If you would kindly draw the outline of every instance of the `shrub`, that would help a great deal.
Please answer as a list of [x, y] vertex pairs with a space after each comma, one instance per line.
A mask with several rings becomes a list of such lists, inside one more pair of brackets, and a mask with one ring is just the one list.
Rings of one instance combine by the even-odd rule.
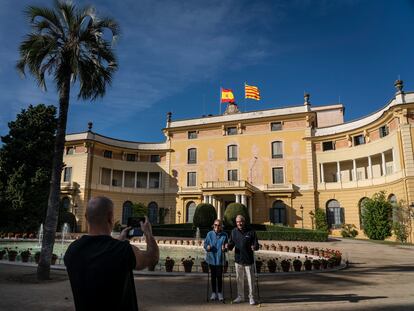
[[386, 199], [385, 192], [380, 192], [373, 195], [372, 199], [367, 199], [364, 203], [363, 215], [362, 215], [364, 230], [365, 234], [371, 239], [376, 240], [383, 240], [386, 238], [391, 236], [392, 225], [392, 221], [391, 217], [392, 213], [392, 206], [390, 202]]
[[393, 228], [392, 228], [398, 242], [404, 243], [407, 242], [407, 239], [409, 235], [409, 229], [407, 225], [403, 223], [395, 222], [393, 224]]
[[132, 217], [143, 217], [148, 215], [148, 209], [146, 205], [142, 203], [134, 203], [132, 206]]
[[285, 229], [280, 231], [275, 230], [267, 231], [256, 231], [258, 239], [263, 240], [274, 240], [297, 241], [313, 241], [322, 242], [328, 240], [328, 233], [325, 231], [312, 230], [304, 229], [290, 228], [290, 230]]
[[328, 231], [328, 227], [326, 214], [325, 211], [319, 208], [316, 208], [315, 213], [315, 226], [317, 230], [326, 231]]
[[351, 237], [353, 238], [357, 236], [358, 235], [358, 231], [354, 228], [356, 228], [356, 226], [352, 224], [345, 224], [341, 226], [343, 227], [342, 228], [341, 233], [342, 237]]
[[235, 219], [237, 215], [243, 215], [246, 221], [246, 225], [250, 224], [250, 220], [249, 215], [247, 208], [247, 207], [242, 204], [238, 203], [232, 203], [227, 206], [227, 207], [224, 214], [224, 225], [228, 227], [234, 227], [236, 226]]
[[193, 225], [194, 227], [205, 228], [210, 228], [212, 225], [215, 219], [217, 219], [217, 214], [215, 209], [213, 205], [206, 203], [200, 203], [202, 204], [198, 204], [195, 210], [193, 220]]

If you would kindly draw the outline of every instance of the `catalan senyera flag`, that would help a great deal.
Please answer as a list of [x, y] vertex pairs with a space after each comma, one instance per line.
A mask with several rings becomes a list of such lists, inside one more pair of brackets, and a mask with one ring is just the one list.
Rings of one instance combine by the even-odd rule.
[[260, 94], [259, 88], [258, 87], [249, 85], [245, 83], [245, 98], [248, 99], [260, 100], [261, 99]]
[[221, 103], [227, 103], [225, 102], [233, 103], [235, 101], [233, 91], [231, 89], [227, 89], [221, 88]]

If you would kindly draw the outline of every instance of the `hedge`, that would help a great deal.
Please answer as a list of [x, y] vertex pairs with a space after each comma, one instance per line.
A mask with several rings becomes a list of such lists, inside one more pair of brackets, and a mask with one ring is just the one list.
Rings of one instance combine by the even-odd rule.
[[256, 231], [258, 239], [263, 240], [272, 240], [295, 241], [309, 241], [322, 242], [327, 241], [328, 237], [328, 232], [313, 230], [295, 229], [291, 228], [294, 230], [289, 230], [283, 229], [279, 231], [275, 230], [271, 231]]
[[[284, 226], [268, 225], [255, 224], [251, 226], [257, 233], [258, 238], [261, 240], [307, 241], [317, 241], [315, 242], [327, 241], [328, 237], [328, 233], [323, 231], [288, 227]], [[194, 238], [196, 233], [196, 230], [192, 228], [191, 222], [186, 224], [153, 225], [153, 234], [156, 236], [181, 237]], [[200, 229], [200, 237], [204, 238], [210, 229]], [[226, 232], [230, 235], [230, 230], [227, 228]]]

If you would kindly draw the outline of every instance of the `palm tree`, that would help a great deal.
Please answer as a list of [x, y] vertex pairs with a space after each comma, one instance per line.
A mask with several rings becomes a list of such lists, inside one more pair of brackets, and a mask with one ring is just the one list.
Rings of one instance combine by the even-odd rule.
[[62, 171], [67, 118], [71, 86], [79, 80], [79, 89], [78, 98], [94, 100], [99, 97], [104, 97], [106, 86], [111, 84], [112, 76], [118, 67], [111, 43], [119, 33], [119, 26], [114, 20], [107, 18], [97, 18], [92, 7], [78, 8], [73, 4], [60, 0], [56, 0], [53, 9], [43, 7], [29, 6], [26, 11], [32, 30], [19, 46], [20, 58], [17, 64], [18, 71], [24, 75], [26, 69], [33, 75], [42, 89], [46, 90], [45, 76], [51, 76], [55, 82], [59, 96], [59, 112], [54, 151], [51, 182], [46, 219], [44, 223], [44, 235], [37, 275], [39, 280], [49, 279], [51, 259], [57, 226], [58, 212], [60, 197], [60, 183]]

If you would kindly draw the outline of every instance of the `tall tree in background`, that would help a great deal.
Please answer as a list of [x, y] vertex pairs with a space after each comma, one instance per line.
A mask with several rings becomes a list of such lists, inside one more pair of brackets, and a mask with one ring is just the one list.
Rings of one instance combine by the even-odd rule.
[[9, 123], [9, 134], [0, 138], [3, 144], [0, 150], [0, 228], [6, 231], [34, 231], [38, 229], [45, 216], [50, 185], [54, 141], [57, 123], [56, 114], [56, 108], [52, 106], [40, 105], [36, 106], [29, 106], [27, 110], [23, 110], [17, 116], [16, 120]]
[[50, 279], [50, 265], [57, 226], [62, 168], [67, 119], [71, 86], [79, 80], [79, 89], [78, 98], [93, 100], [104, 96], [107, 85], [111, 83], [112, 77], [117, 68], [117, 62], [110, 42], [119, 34], [119, 26], [113, 19], [96, 17], [94, 9], [88, 7], [79, 9], [71, 3], [60, 0], [55, 2], [54, 8], [29, 6], [26, 12], [30, 22], [31, 30], [19, 47], [20, 59], [17, 64], [17, 68], [23, 75], [26, 68], [34, 76], [41, 88], [46, 89], [45, 75], [49, 75], [53, 77], [59, 96], [59, 112], [53, 158], [52, 172], [47, 214], [44, 225], [44, 235], [37, 275], [39, 280]]

